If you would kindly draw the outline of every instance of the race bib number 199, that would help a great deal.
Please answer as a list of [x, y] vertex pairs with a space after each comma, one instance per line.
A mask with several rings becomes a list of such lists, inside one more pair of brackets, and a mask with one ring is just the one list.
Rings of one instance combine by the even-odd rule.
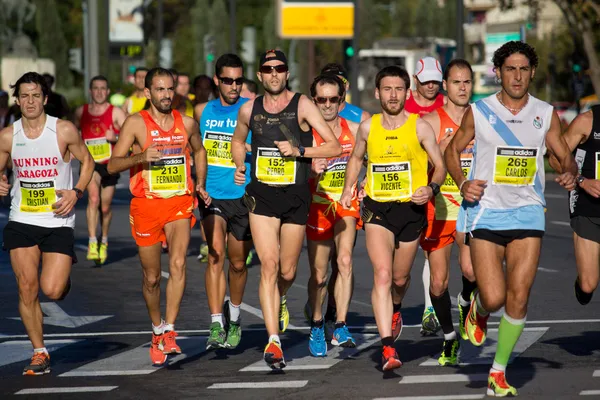
[[373, 200], [395, 201], [411, 197], [413, 193], [412, 189], [411, 172], [410, 162], [399, 162], [401, 163], [375, 164], [371, 164], [371, 181]]
[[523, 186], [529, 186], [534, 185], [535, 177], [537, 173], [537, 156], [539, 149], [534, 147], [507, 147], [497, 146], [496, 151], [494, 165], [493, 184], [500, 185]]
[[276, 149], [270, 148], [263, 148], [259, 147], [257, 150], [256, 161], [256, 177], [260, 182], [271, 185], [285, 185], [294, 184], [296, 179], [296, 159], [293, 157], [282, 157], [281, 153]]
[[178, 157], [165, 157], [159, 161], [150, 163], [150, 171], [149, 188], [151, 192], [166, 192], [185, 191], [187, 182], [187, 174], [185, 158], [183, 155]]
[[20, 181], [20, 191], [21, 197], [20, 208], [20, 212], [35, 213], [52, 212], [52, 205], [57, 201], [55, 187], [53, 181], [39, 182], [28, 182]]

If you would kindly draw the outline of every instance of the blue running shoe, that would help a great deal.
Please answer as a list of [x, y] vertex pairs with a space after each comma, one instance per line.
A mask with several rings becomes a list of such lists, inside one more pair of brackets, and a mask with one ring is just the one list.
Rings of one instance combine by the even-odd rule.
[[331, 344], [335, 346], [339, 346], [349, 348], [353, 348], [357, 346], [345, 323], [343, 326], [335, 329], [333, 333], [333, 338], [332, 336]]
[[324, 328], [322, 325], [321, 327], [313, 326], [311, 329], [309, 343], [309, 350], [311, 355], [315, 357], [325, 357], [327, 352], [327, 344], [325, 338]]

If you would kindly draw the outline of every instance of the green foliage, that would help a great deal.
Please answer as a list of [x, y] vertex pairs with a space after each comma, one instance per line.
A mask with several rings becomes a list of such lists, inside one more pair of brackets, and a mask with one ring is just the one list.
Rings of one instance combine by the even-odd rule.
[[203, 38], [209, 32], [208, 28], [210, 19], [209, 8], [209, 4], [208, 0], [196, 0], [195, 5], [191, 11], [191, 27], [192, 29], [190, 38], [193, 46], [193, 52], [189, 54], [189, 55], [193, 62], [193, 73], [195, 76], [200, 74], [205, 73], [204, 51]]
[[230, 51], [229, 40], [230, 33], [229, 14], [225, 4], [225, 0], [214, 0], [210, 10], [210, 33], [215, 37], [215, 53], [219, 55], [226, 53]]

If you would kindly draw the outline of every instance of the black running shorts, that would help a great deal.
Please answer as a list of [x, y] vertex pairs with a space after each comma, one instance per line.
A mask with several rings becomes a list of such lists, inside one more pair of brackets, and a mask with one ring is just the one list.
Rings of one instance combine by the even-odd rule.
[[511, 230], [498, 230], [480, 229], [476, 229], [467, 234], [467, 237], [484, 240], [506, 247], [511, 241], [533, 237], [542, 238], [544, 235], [544, 231], [538, 230], [517, 229]]
[[422, 231], [426, 228], [427, 224], [425, 209], [424, 205], [417, 205], [411, 202], [380, 202], [373, 200], [366, 196], [363, 201], [362, 219], [364, 224], [374, 224], [382, 226], [392, 232], [395, 238], [396, 244], [400, 242], [411, 242], [419, 238]]
[[598, 217], [574, 216], [576, 217], [571, 218], [570, 225], [574, 232], [580, 237], [595, 242], [600, 243], [600, 218]]
[[107, 164], [103, 164], [95, 163], [94, 171], [100, 175], [101, 179], [101, 186], [104, 188], [108, 186], [116, 186], [117, 183], [120, 177], [120, 174], [109, 174], [107, 168]]
[[306, 225], [308, 218], [311, 201], [311, 192], [308, 184], [298, 184], [282, 186], [271, 186], [253, 181], [246, 188], [246, 194], [243, 199], [249, 211], [255, 214], [270, 217], [274, 217], [280, 219], [282, 224], [287, 223], [301, 225]]
[[74, 249], [74, 229], [67, 227], [50, 228], [27, 224], [13, 221], [9, 221], [5, 227], [3, 233], [3, 248], [8, 251], [18, 248], [38, 246], [42, 253], [58, 253], [65, 254], [72, 257], [74, 264], [76, 261], [76, 257]]
[[199, 202], [199, 210], [203, 225], [206, 223], [206, 218], [211, 215], [216, 215], [224, 219], [227, 225], [227, 232], [232, 234], [238, 241], [247, 241], [251, 240], [251, 235], [249, 223], [249, 216], [248, 209], [241, 198], [237, 199], [223, 200], [212, 199], [211, 204], [207, 207], [203, 201]]

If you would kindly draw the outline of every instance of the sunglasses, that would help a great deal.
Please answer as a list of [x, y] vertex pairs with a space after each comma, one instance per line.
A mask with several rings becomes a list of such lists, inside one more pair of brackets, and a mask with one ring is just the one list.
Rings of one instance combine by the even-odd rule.
[[233, 78], [225, 77], [218, 77], [219, 81], [224, 84], [230, 86], [234, 83], [238, 86], [240, 86], [243, 84], [244, 80], [244, 78], [242, 77], [234, 79]]
[[267, 74], [271, 74], [274, 70], [278, 73], [284, 73], [288, 71], [288, 66], [284, 64], [273, 66], [268, 66], [264, 65], [259, 68], [260, 73]]
[[334, 96], [332, 97], [317, 97], [315, 98], [315, 102], [318, 104], [325, 104], [329, 101], [332, 104], [339, 104], [340, 100], [340, 96]]

